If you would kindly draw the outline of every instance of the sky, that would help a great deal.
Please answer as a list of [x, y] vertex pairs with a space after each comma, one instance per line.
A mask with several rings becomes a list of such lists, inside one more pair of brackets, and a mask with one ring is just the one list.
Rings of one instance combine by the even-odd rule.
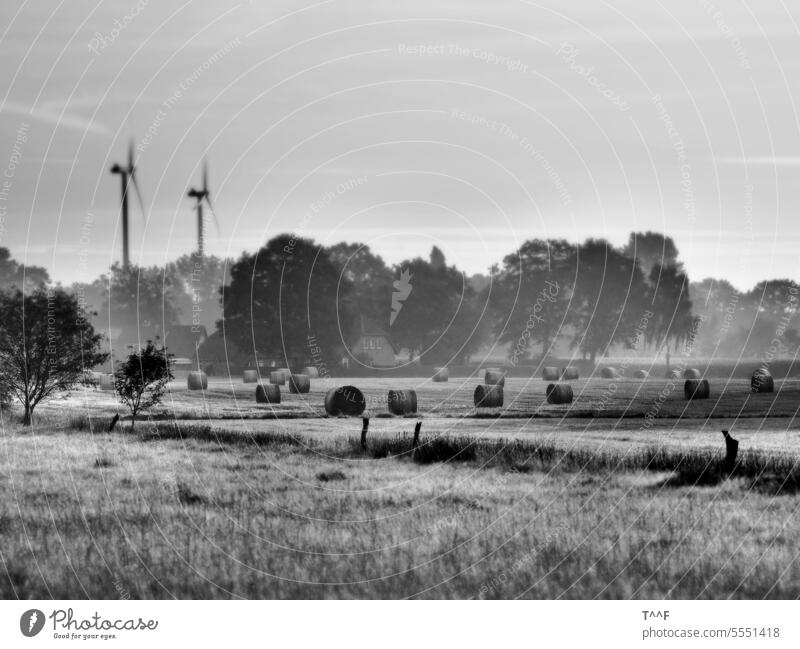
[[147, 0], [114, 2], [4, 0], [0, 8], [0, 242], [26, 263], [45, 266], [57, 282], [90, 281], [121, 258], [119, 178], [108, 173], [133, 141], [144, 208], [131, 204], [131, 259], [136, 264], [160, 264], [197, 248], [197, 224], [188, 189], [197, 185], [206, 158], [219, 226], [206, 219], [206, 251], [235, 258], [279, 233], [293, 231], [327, 245], [343, 240], [364, 242], [391, 264], [440, 246], [450, 262], [469, 273], [484, 272], [529, 238], [563, 237], [573, 242], [600, 236], [622, 245], [631, 231], [659, 230], [674, 238], [691, 279], [725, 278], [744, 291], [763, 278], [800, 278], [800, 182], [800, 86], [800, 9], [781, 0], [714, 2], [706, 0], [640, 1], [375, 1], [241, 2]]

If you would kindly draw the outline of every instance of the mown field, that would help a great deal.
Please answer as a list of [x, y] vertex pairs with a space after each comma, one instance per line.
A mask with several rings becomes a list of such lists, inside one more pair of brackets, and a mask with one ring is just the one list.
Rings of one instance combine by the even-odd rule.
[[[0, 596], [30, 598], [230, 598], [591, 598], [800, 597], [800, 516], [800, 424], [795, 417], [800, 400], [800, 381], [777, 381], [774, 394], [752, 395], [747, 381], [712, 381], [711, 400], [685, 402], [682, 381], [582, 380], [572, 382], [576, 397], [572, 405], [552, 406], [544, 403], [545, 382], [509, 379], [503, 409], [475, 410], [471, 394], [479, 379], [436, 384], [427, 379], [371, 379], [346, 381], [364, 390], [371, 419], [366, 451], [360, 445], [361, 418], [324, 418], [323, 395], [336, 382], [316, 380], [309, 395], [284, 395], [277, 407], [255, 404], [253, 384], [212, 378], [207, 391], [188, 391], [182, 381], [173, 382], [164, 404], [132, 430], [124, 418], [110, 435], [106, 425], [119, 407], [111, 393], [83, 388], [38, 408], [33, 429], [21, 429], [17, 411], [3, 411], [0, 455]], [[416, 388], [421, 412], [412, 418], [390, 417], [385, 408], [389, 388]], [[740, 440], [740, 463], [731, 477], [720, 472], [724, 428]], [[422, 420], [421, 446], [412, 449], [412, 430]]]
[[[683, 393], [683, 380], [650, 379], [646, 380], [622, 379], [607, 380], [596, 378], [571, 381], [575, 398], [572, 404], [554, 405], [546, 403], [545, 390], [548, 383], [539, 379], [509, 378], [505, 383], [503, 408], [475, 408], [473, 404], [474, 388], [483, 382], [482, 376], [469, 379], [453, 379], [446, 383], [435, 383], [426, 378], [313, 379], [310, 393], [302, 395], [290, 394], [287, 386], [281, 386], [281, 403], [273, 405], [255, 403], [255, 384], [245, 384], [238, 380], [211, 378], [206, 391], [188, 391], [185, 381], [174, 381], [162, 406], [153, 410], [154, 416], [170, 418], [215, 419], [318, 417], [324, 416], [324, 395], [329, 388], [353, 384], [363, 392], [367, 402], [367, 414], [373, 417], [388, 416], [387, 397], [389, 389], [413, 389], [417, 391], [420, 415], [452, 418], [487, 417], [568, 417], [641, 418], [648, 414], [655, 418], [688, 419], [761, 417], [795, 417], [800, 406], [800, 379], [775, 380], [775, 393], [753, 394], [748, 381], [740, 379], [710, 379], [711, 395], [707, 400], [685, 401]], [[90, 412], [107, 412], [118, 407], [112, 392], [81, 388], [66, 398], [51, 401], [42, 407], [43, 412], [57, 413], [65, 409]]]

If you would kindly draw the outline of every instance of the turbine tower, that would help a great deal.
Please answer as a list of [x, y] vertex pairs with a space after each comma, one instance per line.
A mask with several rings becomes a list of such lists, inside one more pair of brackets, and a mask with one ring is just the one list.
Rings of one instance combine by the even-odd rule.
[[204, 227], [203, 204], [205, 201], [214, 219], [217, 231], [219, 232], [219, 224], [210, 197], [210, 192], [208, 188], [208, 173], [207, 162], [205, 159], [203, 163], [202, 180], [202, 188], [198, 189], [190, 188], [187, 193], [188, 197], [196, 199], [197, 224], [198, 234], [198, 255], [202, 258], [204, 254]]
[[116, 162], [109, 171], [113, 174], [119, 174], [121, 178], [121, 209], [122, 231], [122, 260], [123, 268], [127, 269], [130, 265], [129, 244], [129, 223], [128, 190], [130, 185], [133, 185], [144, 219], [146, 214], [140, 189], [136, 180], [134, 159], [133, 140], [129, 144], [127, 165], [123, 166]]

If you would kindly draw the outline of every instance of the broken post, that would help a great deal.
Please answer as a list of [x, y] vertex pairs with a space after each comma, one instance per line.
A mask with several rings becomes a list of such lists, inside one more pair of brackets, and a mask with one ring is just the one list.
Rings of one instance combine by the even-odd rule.
[[119, 419], [120, 418], [118, 413], [116, 413], [112, 419], [109, 425], [108, 430], [109, 433], [112, 432]]
[[369, 418], [365, 416], [362, 420], [362, 425], [363, 423], [361, 434], [361, 446], [363, 450], [367, 450], [367, 435], [369, 424]]
[[416, 423], [414, 433], [412, 450], [416, 450], [419, 445], [419, 439], [422, 422], [421, 420]]
[[739, 442], [730, 436], [727, 430], [722, 431], [726, 446], [726, 457], [722, 468], [729, 474], [732, 473], [735, 467], [738, 451]]

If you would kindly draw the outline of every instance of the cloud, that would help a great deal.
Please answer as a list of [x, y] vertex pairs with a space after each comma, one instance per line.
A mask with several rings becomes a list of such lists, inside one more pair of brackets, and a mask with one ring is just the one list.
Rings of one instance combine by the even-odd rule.
[[88, 120], [80, 116], [63, 112], [63, 106], [56, 102], [49, 102], [44, 104], [39, 108], [32, 110], [27, 107], [9, 102], [5, 102], [2, 107], [3, 112], [21, 115], [27, 118], [82, 132], [87, 132], [103, 136], [110, 136], [110, 131], [103, 125], [97, 122]]
[[760, 166], [800, 166], [800, 156], [777, 156], [759, 155], [757, 156], [718, 156], [714, 158], [718, 164], [733, 165]]

